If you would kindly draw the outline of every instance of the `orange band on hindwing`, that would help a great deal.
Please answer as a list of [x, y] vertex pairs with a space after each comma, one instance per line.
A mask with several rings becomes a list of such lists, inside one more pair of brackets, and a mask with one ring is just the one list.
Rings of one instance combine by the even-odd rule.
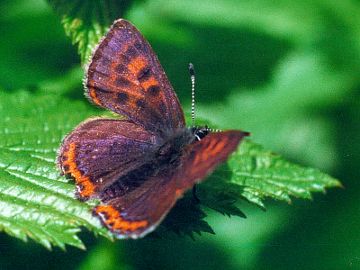
[[76, 156], [76, 144], [74, 143], [70, 143], [69, 148], [68, 150], [63, 153], [66, 158], [67, 159], [63, 162], [62, 167], [64, 171], [65, 174], [70, 174], [74, 179], [77, 185], [81, 186], [80, 187], [79, 195], [83, 198], [90, 197], [95, 191], [95, 187], [93, 183], [91, 181], [89, 177], [83, 175], [79, 169], [78, 168], [75, 160]]
[[148, 226], [148, 221], [146, 220], [134, 221], [128, 221], [121, 217], [120, 212], [116, 210], [113, 206], [109, 205], [100, 205], [94, 208], [94, 212], [100, 216], [105, 224], [112, 230], [116, 231], [129, 232], [133, 232], [141, 228]]

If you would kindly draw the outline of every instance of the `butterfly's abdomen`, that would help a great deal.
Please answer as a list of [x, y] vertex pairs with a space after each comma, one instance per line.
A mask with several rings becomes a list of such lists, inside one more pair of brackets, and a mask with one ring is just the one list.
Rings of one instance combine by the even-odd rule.
[[114, 198], [125, 195], [125, 194], [130, 192], [134, 190], [140, 186], [150, 177], [156, 174], [156, 165], [153, 163], [147, 163], [119, 178], [119, 179], [109, 186], [101, 193], [100, 197], [103, 201], [107, 201]]

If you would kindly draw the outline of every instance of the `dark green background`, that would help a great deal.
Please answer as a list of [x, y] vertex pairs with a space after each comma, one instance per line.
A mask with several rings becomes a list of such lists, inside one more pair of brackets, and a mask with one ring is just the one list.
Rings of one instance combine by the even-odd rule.
[[[0, 269], [120, 269], [360, 269], [360, 219], [359, 186], [360, 90], [360, 2], [353, 0], [276, 1], [256, 0], [212, 0], [199, 1], [151, 0], [135, 2], [126, 15], [142, 32], [154, 47], [186, 111], [189, 111], [190, 89], [187, 65], [190, 61], [195, 64], [197, 75], [197, 96], [198, 114], [223, 128], [239, 128], [253, 132], [253, 140], [301, 164], [319, 168], [343, 181], [344, 189], [330, 190], [327, 195], [317, 194], [313, 202], [294, 200], [292, 206], [268, 200], [266, 213], [242, 201], [239, 207], [247, 213], [248, 219], [227, 218], [214, 214], [206, 218], [218, 235], [197, 236], [195, 242], [189, 238], [155, 239], [110, 242], [103, 239], [97, 239], [85, 232], [81, 235], [89, 249], [85, 252], [69, 247], [66, 252], [57, 249], [48, 251], [34, 242], [24, 243], [0, 233]], [[73, 83], [73, 89], [67, 97], [83, 100], [78, 55], [63, 31], [59, 18], [45, 1], [0, 1], [0, 91], [12, 91], [15, 96], [18, 89], [26, 89], [35, 93], [38, 86], [50, 81], [61, 81], [64, 76]]]

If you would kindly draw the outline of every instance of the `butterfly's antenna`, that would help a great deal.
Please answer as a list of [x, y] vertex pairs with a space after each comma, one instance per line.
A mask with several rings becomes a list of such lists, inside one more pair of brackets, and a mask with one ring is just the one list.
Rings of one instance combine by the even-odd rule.
[[223, 131], [221, 129], [217, 129], [207, 128], [208, 131], [214, 133]]
[[195, 126], [195, 74], [194, 65], [191, 63], [189, 63], [189, 70], [191, 81], [191, 92], [192, 90], [191, 99], [192, 97], [191, 106], [191, 110], [192, 126]]

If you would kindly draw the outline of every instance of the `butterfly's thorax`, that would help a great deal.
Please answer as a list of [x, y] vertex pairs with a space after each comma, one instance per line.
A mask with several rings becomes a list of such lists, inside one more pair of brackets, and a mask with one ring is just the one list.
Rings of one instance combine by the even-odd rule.
[[184, 128], [177, 130], [179, 131], [174, 132], [167, 136], [167, 137], [159, 147], [156, 152], [156, 156], [155, 159], [159, 167], [165, 166], [167, 168], [172, 165], [174, 170], [179, 165], [180, 159], [186, 149], [185, 146], [200, 140], [206, 136], [209, 132], [207, 127], [192, 127], [190, 128]]
[[155, 159], [157, 164], [160, 168], [163, 166], [168, 166], [170, 165], [175, 167], [179, 165], [179, 160], [184, 150], [184, 146], [192, 143], [195, 139], [190, 129], [184, 128], [176, 131], [168, 135], [164, 140], [159, 146], [155, 153]]

